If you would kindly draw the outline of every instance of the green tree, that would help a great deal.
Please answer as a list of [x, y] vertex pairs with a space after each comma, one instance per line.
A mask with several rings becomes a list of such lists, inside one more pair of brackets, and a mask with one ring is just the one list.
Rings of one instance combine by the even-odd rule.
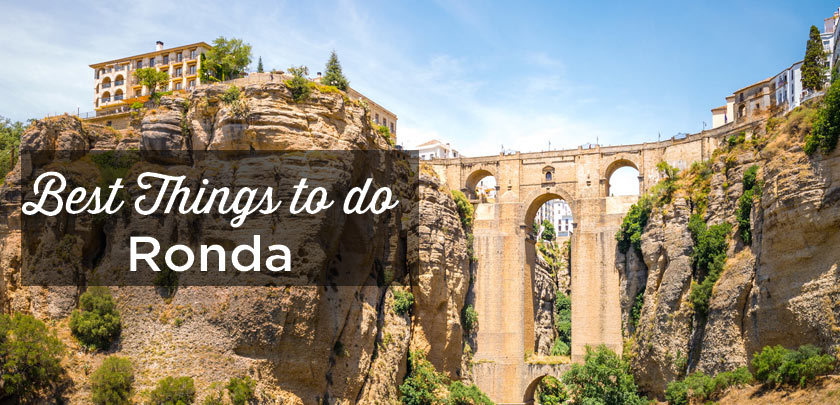
[[435, 392], [443, 385], [443, 377], [437, 373], [432, 365], [421, 352], [415, 351], [410, 351], [408, 361], [408, 372], [404, 382], [398, 387], [402, 396], [402, 403], [408, 405], [427, 405], [439, 403]]
[[819, 109], [810, 133], [806, 136], [804, 149], [806, 153], [812, 154], [819, 149], [825, 154], [829, 154], [836, 148], [840, 134], [840, 80], [835, 80], [828, 89], [824, 98], [822, 107]]
[[288, 71], [293, 77], [285, 82], [286, 86], [290, 89], [294, 102], [301, 102], [307, 100], [311, 92], [311, 87], [306, 75], [308, 75], [308, 68], [304, 66], [295, 67], [293, 66], [288, 68]]
[[70, 330], [82, 344], [104, 350], [108, 348], [119, 335], [121, 328], [121, 319], [115, 303], [108, 289], [104, 287], [90, 287], [80, 296], [80, 308], [75, 310], [71, 315], [70, 322]]
[[[554, 326], [558, 337], [557, 340], [563, 343], [568, 348], [571, 343], [571, 301], [569, 296], [563, 293], [558, 293], [555, 299], [554, 318]], [[562, 353], [563, 346], [555, 342], [555, 346], [558, 346], [559, 353], [555, 355], [564, 355], [569, 353]]]
[[626, 254], [629, 250], [631, 246], [635, 248], [637, 252], [641, 253], [641, 235], [646, 225], [652, 209], [652, 200], [647, 196], [642, 196], [630, 209], [623, 220], [619, 230], [615, 236], [618, 243], [619, 252]]
[[257, 72], [259, 73], [263, 73], [264, 71], [263, 65], [261, 57], [261, 55], [258, 59]]
[[568, 399], [568, 395], [561, 381], [551, 376], [546, 376], [538, 383], [537, 392], [538, 403], [541, 405], [562, 405]]
[[29, 315], [16, 313], [12, 316], [0, 313], [0, 402], [7, 400], [15, 403], [33, 401], [54, 383], [62, 373], [60, 359], [64, 351], [64, 346], [51, 330], [41, 321]]
[[134, 71], [133, 74], [137, 81], [148, 88], [150, 92], [150, 97], [157, 102], [160, 96], [157, 91], [160, 86], [167, 83], [169, 80], [169, 74], [165, 71], [159, 71], [152, 67], [147, 68], [141, 68]]
[[446, 402], [447, 405], [493, 405], [493, 402], [476, 386], [472, 384], [468, 386], [459, 381], [454, 381], [449, 386], [449, 396]]
[[247, 67], [252, 61], [251, 51], [252, 47], [241, 39], [234, 38], [226, 39], [223, 35], [213, 40], [213, 47], [206, 54], [202, 60], [201, 79], [203, 82], [226, 81], [241, 76], [246, 72]]
[[401, 289], [394, 289], [394, 299], [392, 304], [392, 308], [397, 315], [402, 315], [406, 313], [410, 310], [414, 303], [414, 296], [410, 291]]
[[192, 404], [195, 400], [195, 396], [196, 392], [193, 378], [184, 376], [182, 377], [175, 377], [169, 376], [158, 381], [155, 389], [150, 392], [150, 403], [154, 405], [187, 405]]
[[0, 185], [4, 182], [5, 177], [8, 172], [12, 170], [14, 161], [13, 160], [20, 144], [21, 137], [23, 133], [28, 127], [29, 123], [13, 122], [7, 118], [0, 116]]
[[616, 354], [603, 345], [600, 345], [594, 349], [587, 347], [584, 359], [584, 364], [573, 364], [568, 372], [564, 374], [562, 379], [572, 399], [571, 404], [589, 404], [622, 405], [644, 404], [648, 403], [637, 394], [638, 389], [630, 372], [629, 365]]
[[114, 405], [130, 404], [133, 392], [134, 374], [133, 367], [131, 361], [127, 358], [115, 356], [109, 356], [104, 360], [102, 364], [91, 376], [90, 382], [93, 404]]
[[235, 377], [230, 379], [227, 385], [228, 395], [233, 405], [244, 405], [250, 403], [256, 398], [255, 389], [256, 382], [248, 376], [241, 378], [237, 378]]
[[555, 237], [555, 229], [552, 223], [544, 218], [542, 225], [543, 231], [541, 235], [541, 239], [547, 241], [553, 241]]
[[343, 74], [341, 66], [335, 51], [333, 50], [326, 65], [325, 73], [320, 83], [324, 84], [334, 86], [341, 90], [346, 91], [349, 83], [348, 79]]
[[825, 77], [826, 69], [824, 62], [826, 57], [819, 30], [817, 27], [812, 25], [810, 29], [809, 38], [806, 45], [806, 51], [805, 56], [801, 70], [803, 89], [815, 91], [823, 89], [826, 79]]

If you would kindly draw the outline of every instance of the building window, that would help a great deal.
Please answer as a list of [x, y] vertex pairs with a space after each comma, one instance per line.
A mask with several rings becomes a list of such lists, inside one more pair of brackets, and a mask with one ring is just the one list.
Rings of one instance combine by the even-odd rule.
[[196, 73], [196, 65], [190, 65], [188, 69], [190, 75], [195, 75]]
[[179, 77], [182, 76], [182, 69], [183, 68], [179, 67], [175, 69], [175, 77]]
[[195, 59], [197, 55], [197, 51], [195, 50], [190, 50], [190, 59]]
[[183, 54], [184, 53], [180, 52], [176, 54], [176, 61], [178, 62], [182, 62], [183, 58]]
[[394, 133], [395, 131], [394, 123], [392, 122], [391, 121], [390, 128], [391, 132]]
[[190, 79], [189, 84], [190, 89], [194, 89], [195, 87], [195, 80], [191, 80]]
[[141, 60], [137, 60], [136, 63], [136, 69], [144, 68], [143, 67], [143, 61]]
[[552, 179], [552, 174], [549, 170], [549, 172], [546, 172], [545, 176], [545, 180], [547, 181], [551, 181]]
[[149, 67], [154, 67], [155, 65], [155, 58], [153, 57], [152, 56], [149, 60]]
[[169, 57], [168, 55], [164, 55], [163, 57], [163, 61], [162, 64], [164, 65], [169, 64]]
[[134, 95], [135, 93], [135, 97], [140, 97], [142, 94], [142, 90], [135, 90]]
[[375, 115], [375, 121], [378, 125], [379, 121], [379, 115], [377, 112]]
[[180, 82], [175, 83], [175, 87], [174, 85], [175, 90], [182, 90], [182, 83]]

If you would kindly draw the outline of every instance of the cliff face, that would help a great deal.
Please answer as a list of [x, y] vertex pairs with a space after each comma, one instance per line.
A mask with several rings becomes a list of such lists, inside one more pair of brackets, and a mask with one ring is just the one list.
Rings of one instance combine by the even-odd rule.
[[[371, 243], [360, 263], [387, 268], [401, 286], [357, 286], [227, 287], [183, 286], [171, 297], [163, 297], [155, 287], [110, 287], [123, 319], [121, 338], [108, 353], [85, 352], [70, 335], [67, 318], [82, 291], [74, 287], [37, 287], [20, 285], [20, 214], [16, 191], [21, 175], [21, 167], [10, 173], [0, 191], [4, 218], [0, 224], [0, 265], [3, 271], [0, 287], [0, 307], [4, 312], [17, 311], [30, 313], [55, 324], [60, 337], [72, 349], [66, 365], [74, 387], [65, 395], [73, 404], [89, 400], [88, 370], [95, 369], [107, 353], [128, 357], [135, 363], [137, 392], [152, 388], [158, 379], [171, 375], [193, 376], [201, 400], [211, 384], [246, 374], [256, 378], [261, 402], [315, 403], [323, 400], [338, 403], [396, 402], [398, 386], [406, 372], [406, 359], [409, 347], [427, 352], [432, 364], [457, 379], [460, 374], [462, 343], [460, 317], [469, 283], [465, 237], [453, 202], [436, 179], [423, 174], [418, 187], [420, 216], [402, 226], [418, 229], [417, 251], [401, 251], [401, 235], [377, 231], [362, 236]], [[165, 98], [158, 108], [146, 112], [137, 131], [122, 132], [87, 125], [69, 116], [37, 122], [23, 136], [22, 148], [33, 150], [133, 149], [183, 151], [157, 157], [162, 160], [183, 158], [196, 150], [332, 149], [347, 150], [387, 148], [387, 142], [371, 128], [369, 115], [362, 104], [350, 101], [340, 93], [314, 91], [308, 101], [296, 103], [283, 83], [243, 87], [241, 97], [231, 103], [220, 100], [226, 86], [214, 86], [194, 92], [188, 99]], [[109, 245], [126, 235], [110, 234], [91, 224], [78, 222], [73, 227], [84, 236], [73, 251], [83, 269], [92, 247]], [[410, 289], [417, 298], [413, 310], [400, 316], [393, 309], [394, 289]], [[334, 228], [336, 244], [359, 244], [360, 235], [345, 228]], [[58, 245], [63, 227], [46, 226], [55, 235], [38, 248], [46, 252]], [[118, 256], [106, 248], [96, 263], [119, 265]], [[306, 257], [315, 265], [326, 265], [327, 257], [314, 251]], [[178, 227], [176, 219], [162, 219], [159, 224], [187, 233], [190, 228]]]
[[[812, 343], [831, 353], [840, 346], [840, 291], [838, 287], [840, 254], [840, 149], [830, 155], [809, 157], [802, 151], [803, 137], [809, 131], [813, 109], [803, 107], [780, 120], [774, 119], [766, 131], [762, 128], [745, 141], [719, 151], [710, 163], [711, 174], [704, 220], [710, 225], [726, 222], [735, 225], [729, 237], [726, 264], [711, 293], [707, 317], [698, 317], [689, 299], [692, 280], [698, 280], [691, 258], [694, 245], [688, 226], [690, 214], [697, 203], [697, 179], [693, 171], [683, 175], [671, 203], [655, 205], [642, 237], [642, 263], [622, 265], [622, 303], [631, 302], [644, 285], [644, 301], [637, 329], [627, 347], [638, 383], [643, 390], [660, 395], [668, 382], [695, 370], [712, 374], [748, 365], [753, 354], [765, 346], [778, 344], [789, 347]], [[742, 179], [746, 169], [757, 164], [762, 192], [750, 212], [751, 244], [746, 244], [737, 233], [737, 201], [743, 193]], [[644, 284], [632, 282], [646, 274]]]

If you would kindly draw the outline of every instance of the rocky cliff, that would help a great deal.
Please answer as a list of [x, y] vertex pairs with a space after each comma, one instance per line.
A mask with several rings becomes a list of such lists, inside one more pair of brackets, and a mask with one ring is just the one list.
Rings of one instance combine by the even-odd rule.
[[[622, 303], [626, 324], [637, 294], [644, 294], [637, 327], [628, 326], [625, 354], [629, 356], [640, 389], [660, 396], [667, 383], [690, 372], [701, 371], [712, 374], [748, 365], [753, 353], [768, 345], [798, 346], [812, 343], [832, 353], [840, 346], [840, 329], [837, 322], [840, 316], [840, 250], [840, 149], [829, 155], [806, 155], [802, 149], [804, 135], [809, 132], [814, 108], [802, 107], [781, 118], [773, 118], [751, 133], [734, 134], [710, 161], [697, 164], [676, 179], [670, 198], [655, 194], [653, 206], [642, 236], [641, 252], [632, 248], [618, 259], [622, 280]], [[710, 226], [726, 222], [732, 225], [727, 241], [725, 264], [708, 297], [708, 310], [698, 310], [691, 299], [692, 283], [700, 283], [705, 275], [693, 265], [692, 255], [696, 244], [689, 225], [693, 213]], [[744, 175], [752, 166], [757, 172], [757, 191], [751, 205], [747, 202], [745, 211], [739, 211], [739, 200], [744, 193]], [[746, 221], [747, 237], [739, 227], [739, 218]]]
[[[74, 404], [89, 401], [89, 373], [109, 354], [129, 357], [135, 365], [137, 393], [151, 388], [162, 376], [193, 376], [200, 400], [214, 383], [222, 383], [232, 376], [250, 375], [257, 380], [260, 401], [266, 403], [358, 403], [396, 402], [409, 349], [423, 351], [434, 366], [456, 380], [461, 374], [462, 333], [460, 316], [470, 282], [465, 236], [452, 199], [436, 178], [421, 173], [418, 189], [419, 217], [404, 216], [404, 226], [415, 229], [417, 249], [405, 251], [405, 235], [382, 233], [360, 235], [346, 227], [333, 229], [336, 244], [358, 244], [362, 238], [371, 242], [360, 263], [389, 271], [394, 281], [391, 285], [325, 288], [313, 286], [244, 287], [183, 286], [172, 296], [163, 296], [154, 286], [110, 287], [122, 315], [121, 339], [106, 352], [85, 351], [70, 335], [67, 319], [83, 290], [75, 287], [37, 287], [20, 284], [20, 213], [17, 193], [23, 168], [17, 166], [0, 189], [3, 217], [0, 223], [0, 267], [3, 271], [0, 286], [0, 310], [31, 313], [51, 323], [71, 350], [64, 361], [73, 386], [63, 395]], [[388, 142], [371, 128], [371, 119], [363, 103], [351, 101], [339, 91], [314, 91], [305, 102], [295, 102], [284, 83], [245, 86], [235, 100], [222, 100], [228, 86], [218, 85], [200, 89], [186, 98], [164, 98], [159, 107], [144, 112], [138, 128], [121, 132], [94, 126], [68, 116], [35, 122], [22, 138], [22, 150], [56, 150], [127, 149], [181, 151], [157, 155], [156, 159], [180, 159], [200, 150], [364, 150], [388, 148]], [[96, 264], [119, 263], [106, 247], [125, 235], [110, 235], [107, 226], [78, 222], [72, 228], [84, 236], [69, 252], [77, 256], [81, 267], [90, 266], [90, 252], [97, 252]], [[395, 291], [412, 291], [417, 302], [409, 313], [399, 314], [393, 309]], [[45, 253], [55, 249], [65, 229], [55, 223], [44, 228], [55, 234], [38, 247]], [[317, 265], [327, 257], [314, 252], [306, 256]], [[174, 221], [162, 219], [160, 225], [171, 226]]]

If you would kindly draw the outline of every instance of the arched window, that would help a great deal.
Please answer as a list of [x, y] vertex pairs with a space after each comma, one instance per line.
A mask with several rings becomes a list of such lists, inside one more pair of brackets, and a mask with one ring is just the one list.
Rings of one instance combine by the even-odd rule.
[[546, 172], [545, 176], [545, 180], [547, 181], [551, 181], [552, 179], [552, 173], [550, 172]]

